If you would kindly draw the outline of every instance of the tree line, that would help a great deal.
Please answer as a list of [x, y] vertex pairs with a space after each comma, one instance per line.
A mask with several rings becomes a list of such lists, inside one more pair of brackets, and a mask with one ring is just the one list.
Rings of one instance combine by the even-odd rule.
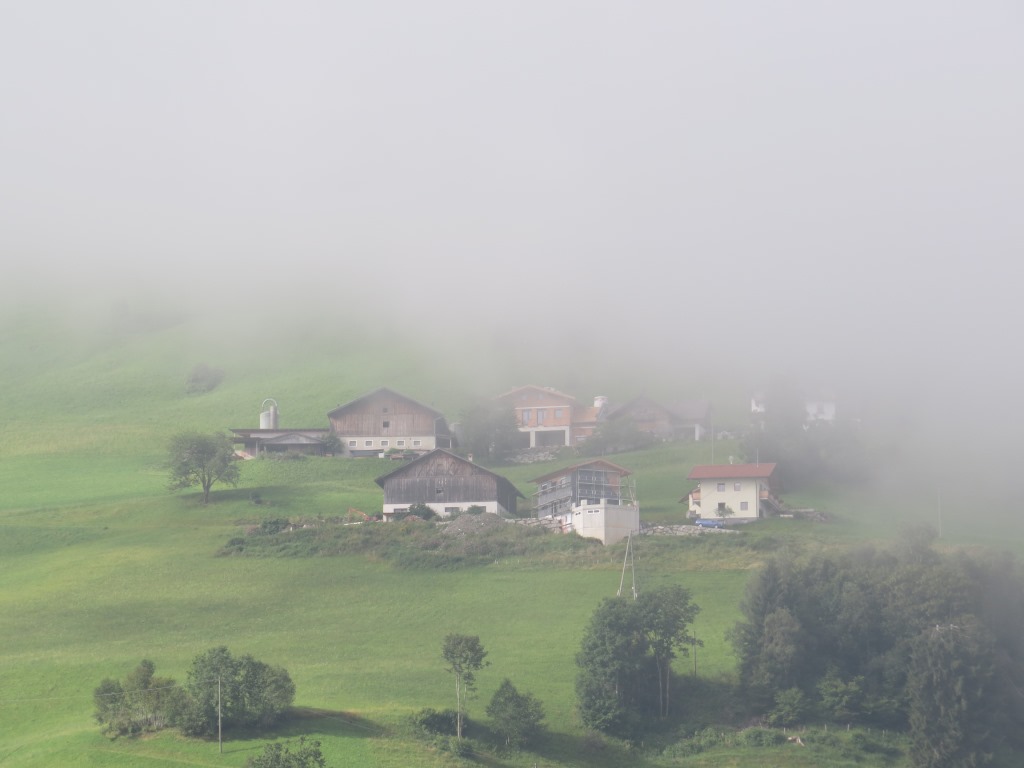
[[743, 619], [730, 634], [739, 659], [740, 688], [759, 713], [780, 726], [814, 717], [841, 723], [861, 723], [905, 730], [910, 735], [912, 764], [921, 768], [981, 765], [998, 745], [1024, 748], [1019, 726], [1024, 716], [1024, 582], [1012, 557], [973, 557], [965, 553], [941, 554], [930, 548], [932, 533], [921, 529], [896, 548], [817, 556], [797, 562], [780, 558], [770, 561], [750, 584], [742, 606]]

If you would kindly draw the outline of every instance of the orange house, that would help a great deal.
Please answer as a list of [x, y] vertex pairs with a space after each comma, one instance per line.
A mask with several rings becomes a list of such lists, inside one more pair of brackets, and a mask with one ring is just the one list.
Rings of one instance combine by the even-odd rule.
[[579, 444], [587, 439], [595, 430], [599, 421], [603, 419], [607, 401], [602, 397], [595, 398], [594, 406], [583, 406], [574, 397], [549, 387], [525, 385], [498, 396], [498, 401], [513, 409], [525, 447], [566, 446]]

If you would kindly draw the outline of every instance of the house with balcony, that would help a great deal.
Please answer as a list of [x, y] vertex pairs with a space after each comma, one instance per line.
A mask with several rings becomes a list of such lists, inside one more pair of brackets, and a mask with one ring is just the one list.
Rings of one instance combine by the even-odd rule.
[[519, 430], [523, 437], [523, 447], [541, 447], [572, 446], [583, 442], [592, 434], [606, 414], [607, 398], [596, 397], [593, 406], [582, 405], [574, 397], [549, 387], [528, 385], [517, 388], [498, 396], [497, 400], [514, 411]]
[[640, 530], [639, 508], [631, 471], [606, 460], [598, 459], [557, 470], [532, 480], [538, 486], [534, 496], [534, 514], [539, 518], [551, 518], [563, 533], [574, 532], [581, 536], [599, 539], [604, 545], [613, 544]]
[[694, 466], [687, 478], [698, 482], [683, 500], [688, 504], [688, 515], [694, 518], [723, 520], [727, 522], [747, 522], [780, 511], [783, 507], [780, 501], [771, 494], [770, 479], [776, 465], [773, 463], [702, 465]]

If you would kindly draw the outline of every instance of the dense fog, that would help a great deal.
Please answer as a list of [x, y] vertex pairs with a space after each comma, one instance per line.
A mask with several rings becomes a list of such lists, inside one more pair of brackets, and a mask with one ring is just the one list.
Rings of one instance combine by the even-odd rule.
[[908, 437], [901, 451], [941, 485], [972, 485], [984, 494], [964, 503], [980, 506], [1013, 502], [1008, 463], [1020, 435], [1019, 260], [1024, 242], [1024, 103], [1021, 5], [997, 0], [951, 8], [921, 1], [897, 4], [553, 2], [503, 5], [445, 0], [437, 3], [25, 2], [6, 9], [0, 33], [0, 212], [0, 295], [6, 308], [43, 307], [81, 322], [116, 305], [162, 307], [230, 320], [238, 333], [258, 327], [265, 306], [321, 324], [391, 323], [408, 336], [465, 340], [482, 362], [529, 342], [571, 368], [578, 353], [615, 350], [625, 364], [661, 371], [687, 395], [708, 395], [719, 379], [740, 393], [766, 387], [781, 375], [808, 391], [835, 393], [839, 405]]

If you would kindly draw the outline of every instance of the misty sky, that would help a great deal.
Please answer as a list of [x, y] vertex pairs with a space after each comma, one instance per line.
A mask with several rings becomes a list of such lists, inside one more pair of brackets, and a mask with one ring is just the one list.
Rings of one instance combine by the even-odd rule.
[[551, 321], [658, 337], [682, 358], [699, 347], [742, 356], [766, 345], [804, 366], [841, 364], [882, 377], [917, 370], [960, 380], [1017, 373], [1024, 190], [1024, 9], [1018, 0], [969, 3], [899, 2], [419, 2], [43, 2], [6, 2], [0, 25], [0, 233], [2, 297], [53, 300], [72, 287], [102, 297], [126, 294], [337, 304], [342, 312], [400, 305], [412, 315], [491, 317], [498, 325], [529, 309]]

